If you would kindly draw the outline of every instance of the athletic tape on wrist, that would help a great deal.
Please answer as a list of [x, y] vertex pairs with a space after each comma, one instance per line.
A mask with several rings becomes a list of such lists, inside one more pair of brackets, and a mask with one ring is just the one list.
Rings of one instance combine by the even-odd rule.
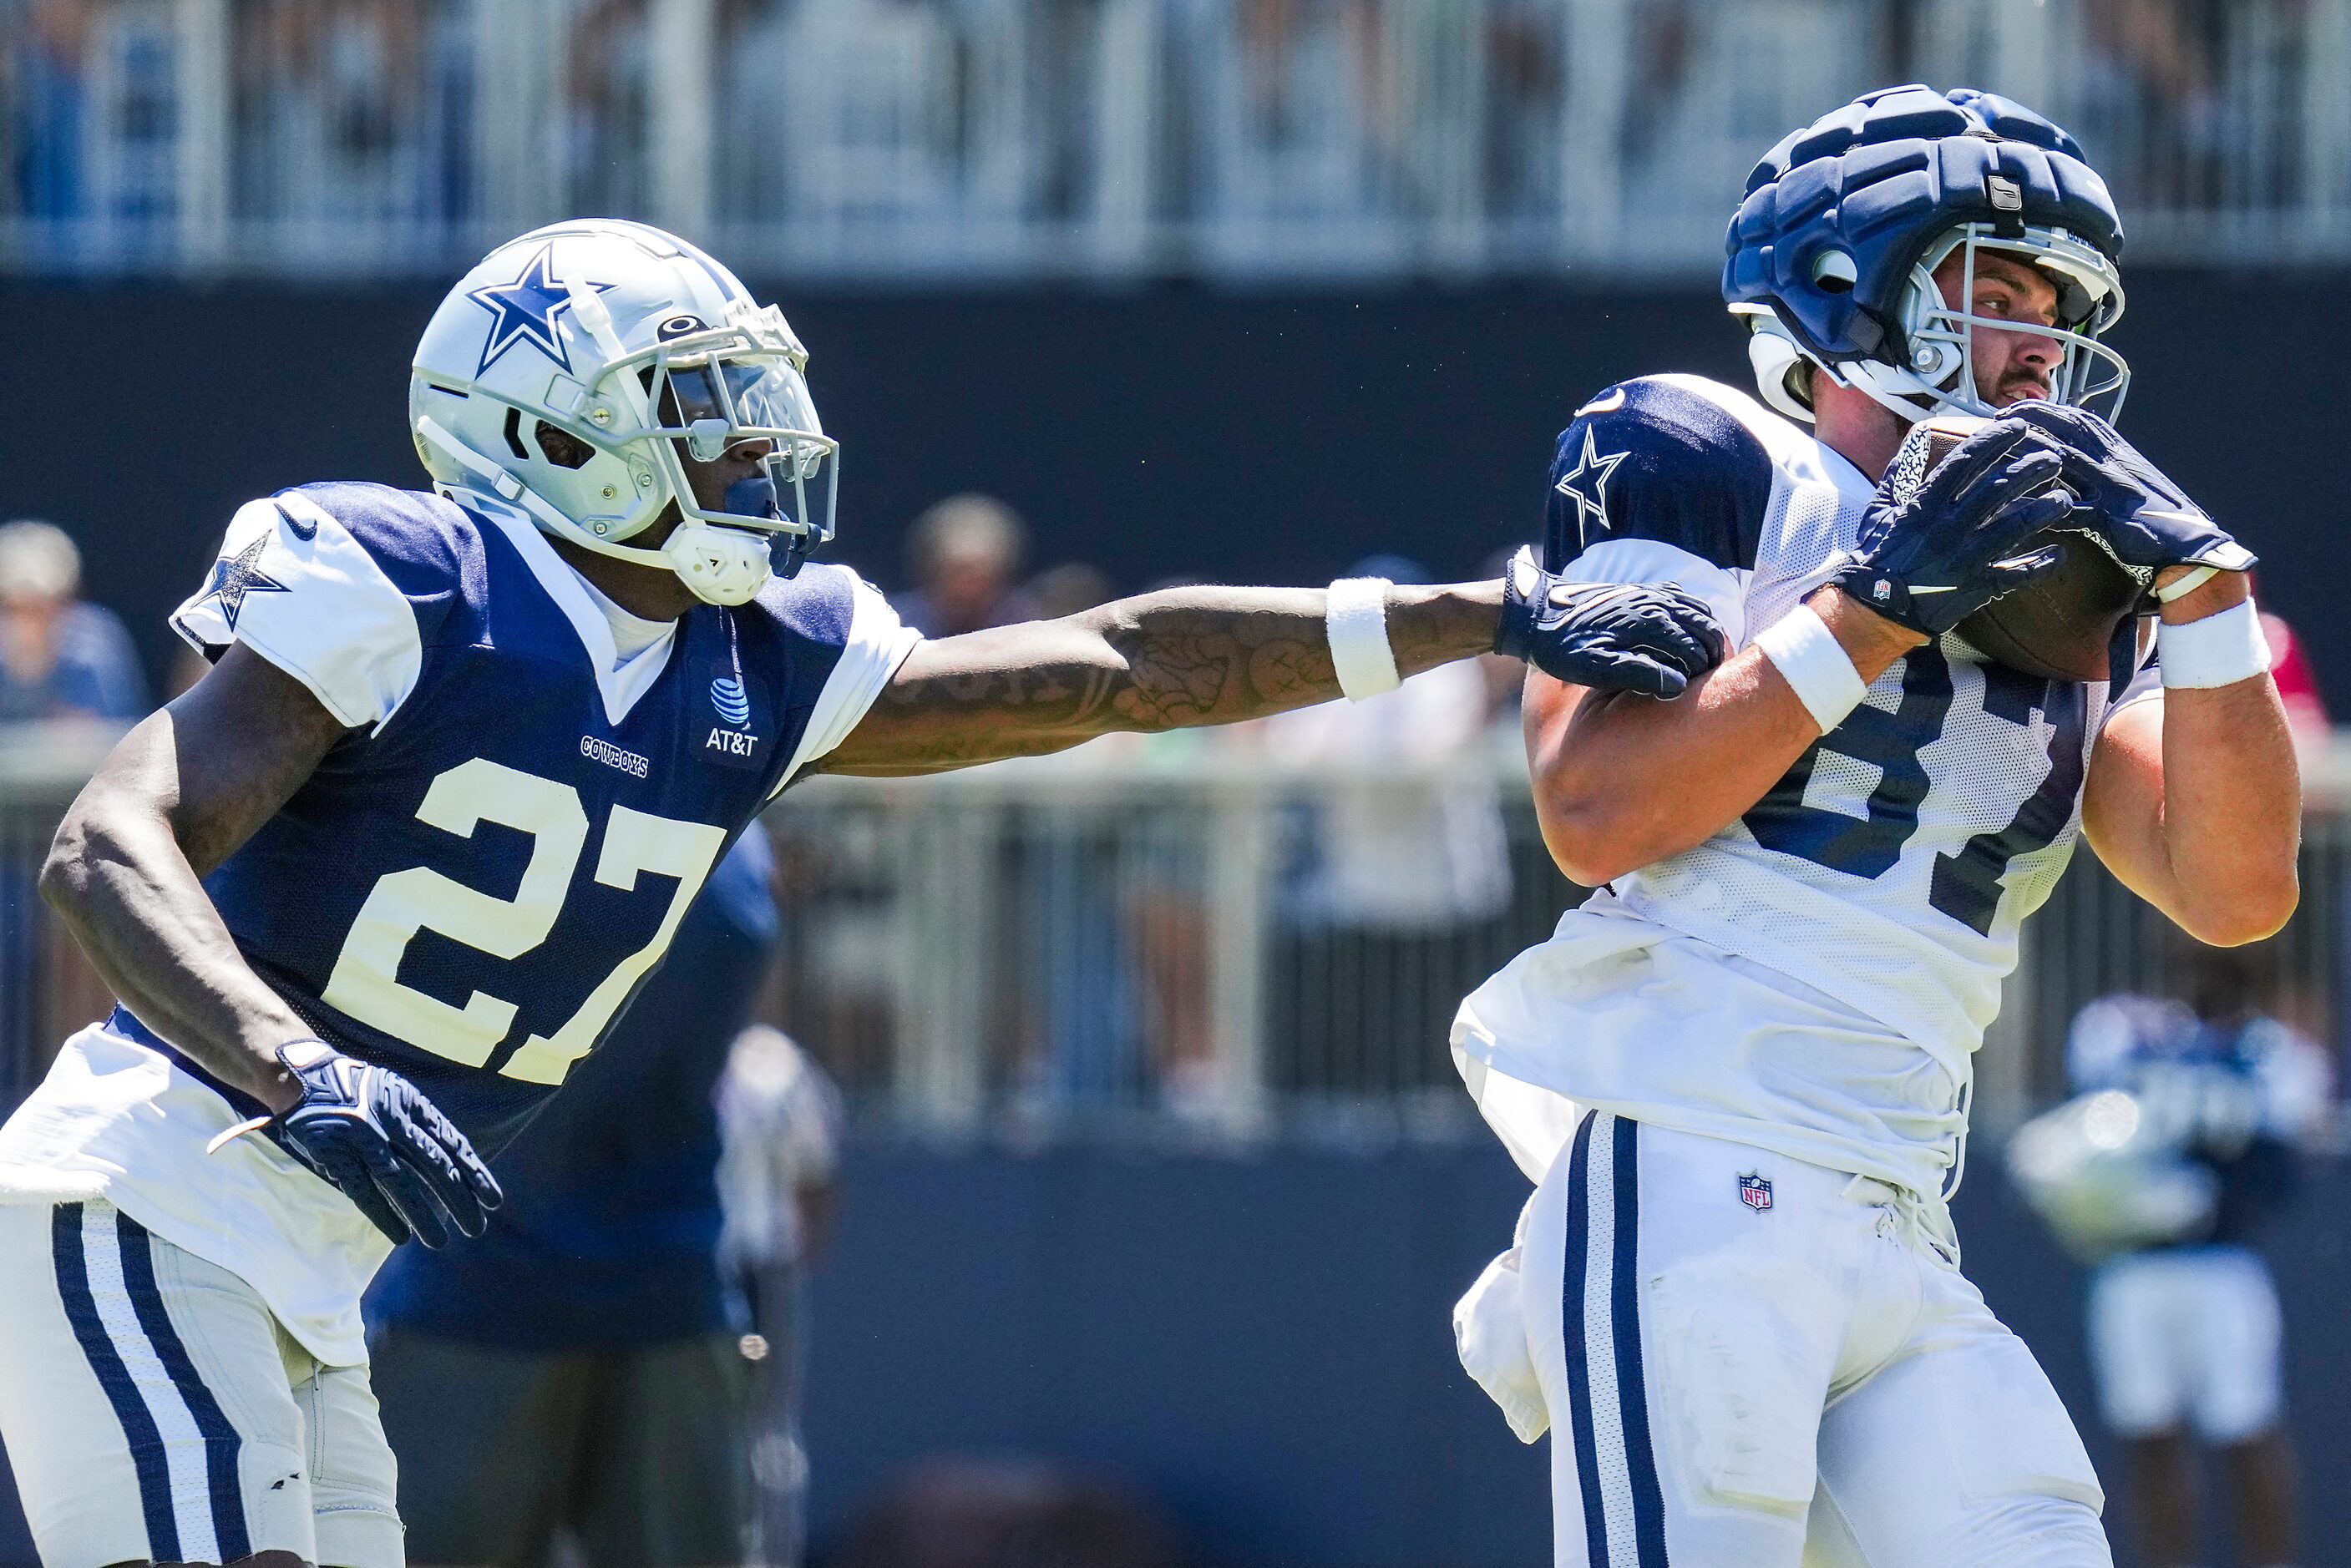
[[2168, 604], [2196, 590], [2218, 574], [2220, 568], [2210, 566], [2199, 566], [2191, 569], [2174, 581], [2154, 591], [2154, 596], [2159, 604]]
[[1782, 673], [1824, 734], [1833, 730], [1864, 700], [1867, 688], [1849, 657], [1818, 614], [1809, 607], [1801, 605], [1758, 637], [1755, 644]]
[[2225, 610], [2187, 623], [2159, 623], [2156, 652], [2162, 686], [2168, 689], [2210, 689], [2232, 684], [2269, 671], [2273, 661], [2254, 603], [2250, 598]]
[[1386, 596], [1392, 584], [1383, 577], [1337, 579], [1329, 586], [1325, 626], [1340, 690], [1349, 700], [1357, 701], [1395, 689], [1401, 684], [1386, 629]]

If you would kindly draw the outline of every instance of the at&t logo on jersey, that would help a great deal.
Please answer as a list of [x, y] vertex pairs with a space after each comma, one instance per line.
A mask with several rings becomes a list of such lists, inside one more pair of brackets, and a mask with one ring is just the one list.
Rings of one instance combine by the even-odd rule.
[[750, 710], [747, 693], [740, 679], [733, 676], [723, 676], [712, 680], [709, 691], [713, 707], [727, 724], [740, 729], [748, 723]]
[[716, 672], [708, 686], [709, 703], [719, 722], [709, 727], [702, 747], [705, 757], [739, 766], [754, 765], [762, 740], [754, 728], [755, 691], [753, 686], [739, 673], [730, 669]]

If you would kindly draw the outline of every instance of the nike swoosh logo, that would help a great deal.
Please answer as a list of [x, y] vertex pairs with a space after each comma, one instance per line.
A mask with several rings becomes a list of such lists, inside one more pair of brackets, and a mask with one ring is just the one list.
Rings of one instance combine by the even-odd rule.
[[1941, 586], [1917, 586], [1914, 585], [1908, 590], [1912, 597], [1956, 591], [1956, 585]]
[[1623, 407], [1626, 400], [1626, 392], [1620, 387], [1607, 394], [1576, 410], [1572, 417], [1579, 419], [1590, 415], [1613, 411]]
[[298, 518], [293, 512], [280, 506], [276, 508], [288, 529], [298, 539], [307, 542], [313, 540], [318, 533], [317, 522]]

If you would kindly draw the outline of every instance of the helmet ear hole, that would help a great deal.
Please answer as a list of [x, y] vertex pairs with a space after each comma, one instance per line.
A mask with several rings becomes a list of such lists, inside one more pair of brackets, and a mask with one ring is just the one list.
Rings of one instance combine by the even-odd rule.
[[569, 470], [577, 470], [585, 466], [595, 456], [595, 449], [577, 437], [541, 419], [537, 422], [533, 435], [546, 460], [556, 466]]
[[1829, 249], [1822, 252], [1813, 259], [1810, 270], [1812, 280], [1824, 293], [1842, 295], [1850, 293], [1857, 285], [1859, 275], [1853, 257], [1842, 250]]

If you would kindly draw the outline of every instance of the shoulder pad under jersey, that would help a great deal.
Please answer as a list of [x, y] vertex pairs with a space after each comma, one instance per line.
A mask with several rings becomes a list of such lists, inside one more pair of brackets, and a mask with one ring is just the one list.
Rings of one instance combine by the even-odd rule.
[[1584, 404], [1559, 440], [1550, 476], [1545, 548], [1545, 566], [1558, 571], [1605, 539], [1635, 538], [1656, 541], [1729, 570], [1752, 568], [1771, 496], [1775, 464], [1771, 445], [1799, 434], [1742, 392], [1696, 376], [1659, 375], [1618, 383]]

